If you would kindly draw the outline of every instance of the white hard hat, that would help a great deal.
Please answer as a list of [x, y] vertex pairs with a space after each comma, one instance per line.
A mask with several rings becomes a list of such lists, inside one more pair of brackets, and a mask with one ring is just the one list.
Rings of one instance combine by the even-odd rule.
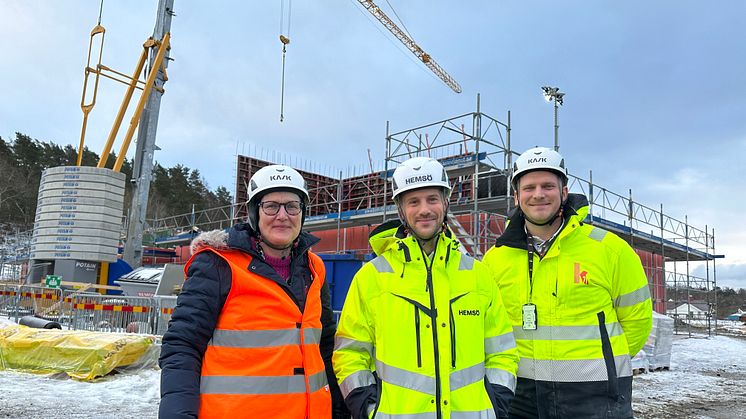
[[514, 164], [511, 184], [515, 190], [518, 179], [523, 175], [532, 171], [542, 170], [551, 171], [559, 175], [564, 183], [567, 184], [567, 172], [565, 167], [564, 158], [556, 151], [552, 149], [543, 147], [536, 147], [526, 151], [518, 157]]
[[260, 199], [269, 192], [282, 191], [296, 192], [301, 199], [303, 208], [303, 219], [305, 219], [306, 209], [310, 199], [306, 186], [305, 181], [298, 171], [288, 166], [282, 165], [269, 165], [258, 170], [251, 178], [249, 182], [249, 197], [248, 202], [249, 224], [256, 231], [258, 227], [258, 204]]
[[428, 157], [415, 157], [401, 163], [394, 171], [392, 179], [393, 198], [396, 202], [398, 196], [402, 193], [411, 190], [428, 187], [432, 187], [443, 188], [447, 199], [450, 195], [451, 187], [449, 183], [447, 174], [442, 164], [435, 159]]

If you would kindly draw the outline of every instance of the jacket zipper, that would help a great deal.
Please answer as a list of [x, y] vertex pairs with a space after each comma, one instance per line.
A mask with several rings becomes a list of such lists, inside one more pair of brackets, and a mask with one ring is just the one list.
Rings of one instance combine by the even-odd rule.
[[456, 328], [455, 319], [453, 311], [453, 304], [458, 300], [468, 294], [465, 293], [455, 297], [450, 300], [449, 307], [450, 329], [451, 348], [452, 366], [455, 370], [456, 364]]
[[426, 288], [428, 289], [431, 311], [431, 318], [433, 345], [434, 360], [436, 389], [436, 419], [442, 419], [441, 404], [441, 381], [439, 363], [439, 358], [437, 330], [437, 309], [435, 305], [435, 299], [433, 287], [432, 272], [432, 265], [435, 259], [435, 255], [433, 255], [433, 261], [429, 264], [427, 263], [428, 259], [420, 245], [420, 248], [427, 273], [426, 282]]
[[418, 369], [422, 367], [421, 339], [420, 324], [420, 319], [419, 308], [416, 306], [414, 306], [415, 312], [415, 332], [416, 336], [417, 358], [417, 363]]
[[455, 325], [452, 305], [451, 303], [449, 306], [450, 334], [451, 346], [451, 357], [452, 361], [451, 365], [455, 370], [456, 364], [456, 360], [455, 337]]
[[605, 323], [605, 312], [602, 311], [597, 313], [602, 348], [602, 352], [606, 367], [608, 379], [607, 384], [607, 391], [610, 398], [615, 401], [619, 401], [620, 395], [618, 385], [618, 380], [613, 350]]

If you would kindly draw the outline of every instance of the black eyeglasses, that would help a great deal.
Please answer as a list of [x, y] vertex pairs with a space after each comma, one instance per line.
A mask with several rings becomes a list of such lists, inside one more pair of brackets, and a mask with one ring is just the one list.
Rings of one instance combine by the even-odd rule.
[[266, 215], [271, 216], [277, 215], [279, 213], [280, 207], [284, 207], [287, 214], [291, 216], [295, 216], [301, 213], [302, 209], [302, 205], [300, 201], [291, 201], [283, 203], [272, 201], [265, 201], [258, 204]]

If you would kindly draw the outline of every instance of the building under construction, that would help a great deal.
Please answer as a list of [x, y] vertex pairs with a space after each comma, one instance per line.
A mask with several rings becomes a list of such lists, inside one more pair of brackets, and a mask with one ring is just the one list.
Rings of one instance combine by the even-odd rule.
[[[513, 201], [508, 187], [513, 158], [519, 154], [511, 148], [509, 112], [505, 123], [482, 113], [477, 106], [476, 111], [415, 128], [393, 133], [387, 132], [384, 170], [343, 178], [334, 178], [298, 168], [307, 182], [311, 200], [304, 228], [322, 239], [314, 249], [318, 253], [341, 253], [359, 255], [370, 253], [367, 234], [380, 223], [397, 216], [391, 196], [389, 180], [397, 164], [413, 156], [429, 156], [439, 159], [448, 172], [453, 189], [450, 205], [449, 224], [470, 254], [481, 257], [502, 233], [507, 216], [512, 209]], [[631, 194], [620, 195], [593, 183], [589, 172], [589, 180], [570, 173], [569, 180], [570, 191], [587, 195], [590, 205], [587, 222], [615, 233], [631, 244], [641, 258], [648, 277], [656, 311], [665, 313], [666, 300], [680, 296], [666, 296], [666, 284], [687, 296], [687, 301], [696, 298], [705, 301], [714, 311], [716, 304], [712, 291], [716, 285], [714, 231], [697, 228], [663, 213], [663, 206], [657, 209], [636, 202]], [[185, 243], [199, 230], [228, 227], [246, 217], [247, 186], [250, 178], [259, 168], [276, 163], [289, 164], [283, 161], [269, 161], [252, 156], [237, 155], [235, 205], [155, 220], [150, 227], [158, 243]], [[692, 273], [694, 265], [705, 265], [705, 277], [695, 277]]]

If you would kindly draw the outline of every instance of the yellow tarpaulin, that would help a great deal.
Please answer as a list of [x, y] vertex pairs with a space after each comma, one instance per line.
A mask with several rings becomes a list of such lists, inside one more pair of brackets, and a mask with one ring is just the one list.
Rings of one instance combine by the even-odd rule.
[[150, 356], [153, 352], [155, 337], [141, 335], [71, 330], [39, 329], [18, 325], [4, 326], [0, 325], [0, 369], [14, 369], [37, 373], [56, 373], [63, 372], [76, 379], [91, 380], [109, 373], [115, 368], [127, 366], [141, 362], [141, 358]]

